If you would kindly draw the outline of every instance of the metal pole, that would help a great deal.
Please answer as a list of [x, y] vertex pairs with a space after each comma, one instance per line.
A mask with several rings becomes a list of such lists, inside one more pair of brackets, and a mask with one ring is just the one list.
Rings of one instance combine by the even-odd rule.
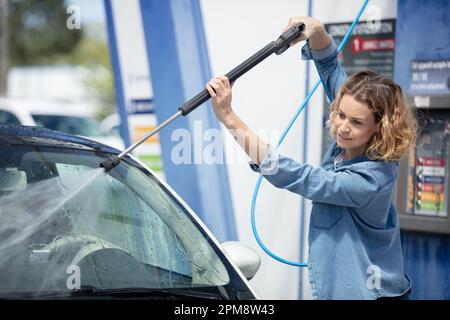
[[144, 136], [137, 142], [132, 145], [119, 154], [118, 156], [120, 159], [140, 145], [149, 138], [154, 135], [162, 129], [172, 122], [177, 118], [182, 115], [182, 111], [178, 111], [178, 112], [168, 119], [155, 128], [154, 130], [148, 133]]
[[9, 33], [8, 26], [9, 4], [9, 0], [0, 0], [0, 96], [7, 96], [7, 78], [9, 66], [9, 48], [8, 44]]

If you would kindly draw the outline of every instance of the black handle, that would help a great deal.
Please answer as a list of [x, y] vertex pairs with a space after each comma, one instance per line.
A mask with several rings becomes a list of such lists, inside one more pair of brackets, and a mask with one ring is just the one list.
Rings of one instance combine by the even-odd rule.
[[[300, 36], [306, 26], [302, 23], [299, 23], [282, 34], [277, 40], [270, 43], [225, 75], [230, 81], [231, 84], [248, 71], [275, 52], [278, 55], [282, 53], [289, 48], [291, 41]], [[199, 93], [181, 106], [178, 110], [179, 110], [184, 117], [205, 102], [211, 97], [208, 91], [205, 89]]]
[[289, 29], [279, 37], [276, 41], [278, 44], [278, 49], [276, 52], [277, 55], [280, 55], [290, 47], [292, 41], [299, 37], [306, 27], [304, 23], [300, 22], [299, 23]]
[[[263, 60], [272, 54], [276, 50], [276, 46], [275, 42], [271, 42], [271, 43], [246, 60], [231, 71], [225, 75], [230, 81], [231, 84], [241, 76]], [[178, 110], [181, 111], [183, 116], [187, 115], [199, 106], [211, 98], [210, 93], [205, 89], [199, 93], [191, 99], [183, 104]]]

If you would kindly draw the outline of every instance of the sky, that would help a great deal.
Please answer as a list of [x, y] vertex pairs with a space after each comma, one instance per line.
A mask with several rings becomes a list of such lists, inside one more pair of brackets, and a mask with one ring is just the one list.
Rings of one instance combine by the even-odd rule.
[[94, 23], [98, 22], [101, 23], [105, 23], [104, 2], [103, 0], [65, 0], [68, 5], [74, 4], [80, 7], [81, 18], [82, 24], [87, 23]]
[[67, 5], [75, 5], [79, 7], [79, 12], [81, 19], [81, 27], [89, 36], [97, 38], [106, 41], [107, 37], [107, 29], [105, 12], [104, 7], [104, 0], [65, 0]]

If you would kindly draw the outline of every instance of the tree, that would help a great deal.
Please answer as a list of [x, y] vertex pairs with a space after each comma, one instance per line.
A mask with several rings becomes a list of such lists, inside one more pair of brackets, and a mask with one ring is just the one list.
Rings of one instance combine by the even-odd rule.
[[7, 74], [9, 66], [9, 61], [8, 38], [8, 11], [9, 7], [8, 0], [0, 0], [0, 96], [5, 96], [7, 91]]
[[[82, 31], [91, 28], [101, 29], [101, 25], [84, 26], [77, 29], [69, 28], [72, 17], [67, 8], [64, 0], [0, 0], [8, 5], [9, 13], [8, 20], [9, 38], [6, 44], [9, 44], [9, 51], [10, 61], [9, 66], [22, 65], [37, 65], [44, 64], [49, 65], [60, 64], [83, 65], [91, 70], [84, 83], [91, 97], [96, 100], [101, 107], [97, 117], [102, 118], [115, 111], [116, 107], [112, 74], [107, 43], [102, 39], [89, 36], [89, 31]], [[0, 73], [2, 72], [1, 65], [1, 43], [0, 46]], [[7, 66], [3, 73], [6, 83]], [[0, 16], [0, 41], [1, 39], [1, 20]]]
[[82, 37], [82, 29], [69, 29], [65, 23], [69, 17], [64, 0], [36, 0], [34, 1], [10, 1], [9, 12], [9, 52], [11, 61], [10, 65], [35, 64], [47, 64], [57, 62], [63, 56], [71, 52], [77, 45]]

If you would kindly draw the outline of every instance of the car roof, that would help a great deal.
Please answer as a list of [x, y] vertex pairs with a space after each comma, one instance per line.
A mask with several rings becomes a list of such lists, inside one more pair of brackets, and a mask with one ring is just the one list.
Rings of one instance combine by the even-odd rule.
[[53, 147], [82, 150], [92, 150], [115, 154], [121, 153], [116, 149], [93, 140], [44, 128], [35, 126], [26, 126], [7, 123], [0, 123], [0, 146], [10, 145], [29, 146]]

